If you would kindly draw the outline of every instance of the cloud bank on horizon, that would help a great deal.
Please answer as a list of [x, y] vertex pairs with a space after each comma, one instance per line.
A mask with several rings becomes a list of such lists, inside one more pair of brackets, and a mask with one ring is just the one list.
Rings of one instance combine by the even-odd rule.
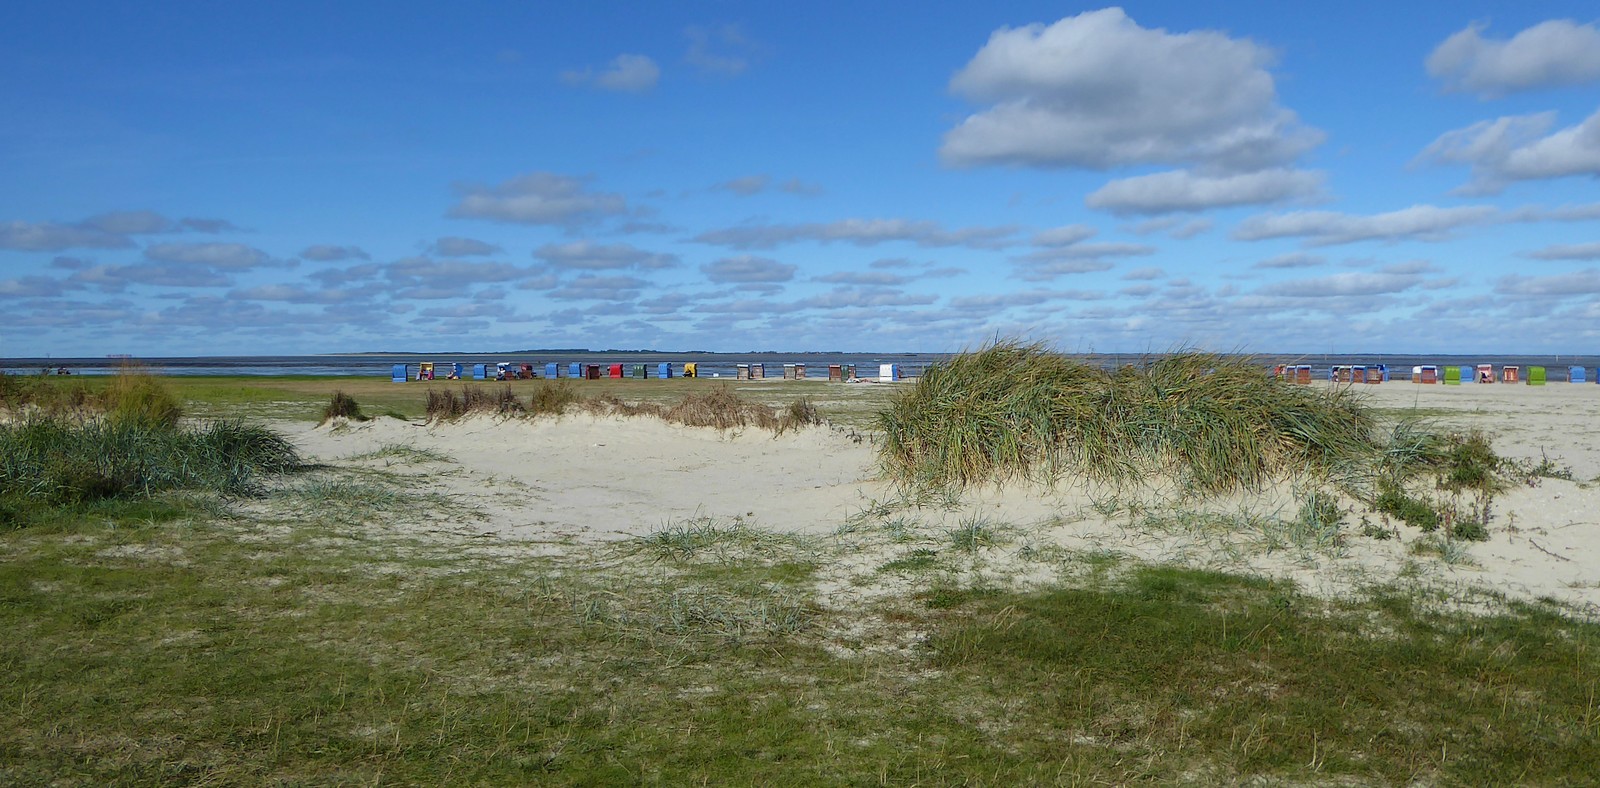
[[187, 4], [96, 11], [33, 3], [5, 11], [0, 89], [8, 114], [0, 124], [1, 356], [283, 354], [393, 349], [501, 350], [535, 346], [737, 350], [955, 350], [1008, 334], [1044, 340], [1067, 350], [1136, 351], [1188, 346], [1263, 352], [1596, 352], [1600, 329], [1600, 28], [1585, 4], [1423, 4], [1232, 10], [1158, 2], [1069, 13], [1042, 2], [926, 14], [923, 5], [721, 5], [718, 12], [640, 3], [577, 8], [358, 14], [308, 3], [239, 9]]

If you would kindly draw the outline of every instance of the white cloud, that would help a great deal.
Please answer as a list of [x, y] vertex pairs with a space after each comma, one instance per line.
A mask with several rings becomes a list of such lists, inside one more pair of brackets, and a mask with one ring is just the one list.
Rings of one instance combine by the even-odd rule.
[[1205, 211], [1214, 208], [1277, 203], [1315, 198], [1322, 194], [1323, 175], [1317, 172], [1281, 168], [1253, 172], [1213, 176], [1199, 175], [1187, 170], [1170, 171], [1112, 181], [1086, 197], [1086, 206], [1120, 215]]
[[736, 178], [719, 184], [715, 188], [732, 192], [741, 196], [752, 196], [765, 190], [771, 182], [771, 177], [764, 174], [759, 174]]
[[1308, 298], [1382, 295], [1402, 292], [1417, 286], [1423, 280], [1415, 274], [1359, 273], [1336, 273], [1325, 277], [1280, 282], [1262, 287], [1259, 292], [1263, 294], [1299, 298]]
[[625, 213], [628, 209], [625, 198], [618, 194], [587, 191], [588, 178], [580, 178], [547, 172], [535, 172], [515, 177], [499, 185], [460, 184], [456, 186], [461, 200], [447, 212], [450, 217], [486, 219], [499, 222], [540, 225], [571, 226]]
[[1319, 256], [1302, 253], [1290, 253], [1288, 254], [1280, 255], [1255, 263], [1250, 267], [1260, 269], [1285, 269], [1319, 267], [1326, 264], [1325, 258]]
[[1472, 168], [1473, 180], [1459, 191], [1466, 194], [1492, 194], [1500, 191], [1511, 182], [1572, 176], [1600, 176], [1600, 110], [1578, 124], [1546, 134], [1556, 120], [1556, 113], [1548, 112], [1531, 115], [1502, 117], [1445, 133], [1424, 149], [1419, 158], [1436, 162], [1466, 164]]
[[596, 270], [633, 268], [642, 269], [663, 269], [677, 266], [680, 262], [675, 255], [655, 253], [624, 243], [610, 244], [599, 244], [584, 240], [562, 244], [546, 244], [534, 251], [533, 256], [559, 268]]
[[766, 283], [791, 281], [798, 267], [759, 256], [743, 255], [722, 259], [700, 266], [710, 281], [716, 283]]
[[1006, 245], [1018, 229], [1013, 226], [946, 229], [936, 222], [899, 219], [846, 219], [827, 223], [749, 225], [704, 232], [694, 238], [698, 242], [740, 249], [768, 249], [787, 243], [810, 241], [823, 243], [846, 242], [861, 246], [870, 246], [888, 242], [903, 241], [926, 247], [965, 246], [976, 248], [996, 248]]
[[245, 270], [264, 265], [273, 261], [265, 252], [242, 244], [232, 243], [165, 243], [149, 245], [144, 251], [145, 257], [151, 260], [168, 263], [209, 266], [216, 269], [233, 270]]
[[644, 288], [652, 286], [650, 282], [632, 276], [596, 276], [587, 274], [578, 277], [547, 293], [550, 298], [569, 300], [589, 300], [626, 301], [637, 297]]
[[178, 225], [160, 214], [149, 211], [124, 211], [96, 215], [84, 220], [79, 226], [100, 230], [104, 232], [119, 235], [167, 233], [179, 229]]
[[398, 283], [418, 287], [452, 288], [457, 293], [476, 283], [510, 281], [527, 275], [529, 271], [507, 263], [493, 262], [469, 262], [457, 260], [436, 260], [426, 257], [412, 257], [402, 259], [388, 265], [384, 271], [389, 279]]
[[429, 246], [431, 253], [445, 257], [460, 257], [492, 255], [503, 250], [499, 246], [471, 238], [447, 236], [438, 239]]
[[1301, 124], [1293, 113], [1278, 105], [1273, 78], [1266, 68], [1273, 59], [1269, 49], [1210, 30], [1176, 34], [1140, 27], [1118, 7], [1068, 17], [1048, 26], [1038, 24], [994, 31], [987, 43], [951, 81], [952, 91], [986, 107], [946, 133], [940, 155], [954, 165], [1008, 164], [1099, 169], [1138, 164], [1177, 164], [1198, 166], [1211, 171], [1241, 172], [1285, 165], [1322, 141], [1324, 134]]
[[1503, 277], [1496, 283], [1495, 291], [1500, 294], [1540, 297], [1559, 297], [1600, 294], [1600, 270], [1591, 268], [1576, 272], [1546, 276], [1532, 276], [1510, 275]]
[[1600, 242], [1562, 245], [1552, 245], [1541, 249], [1526, 253], [1523, 256], [1535, 259], [1548, 260], [1600, 260]]
[[125, 236], [95, 228], [46, 222], [14, 221], [0, 222], [0, 249], [27, 251], [61, 251], [74, 248], [99, 248], [106, 249], [127, 248], [134, 244]]
[[747, 70], [753, 59], [761, 54], [764, 49], [762, 45], [746, 36], [738, 25], [724, 24], [709, 26], [690, 26], [683, 31], [690, 44], [683, 60], [702, 72], [727, 76], [736, 76]]
[[606, 68], [596, 71], [591, 68], [562, 71], [559, 77], [567, 84], [577, 86], [589, 86], [611, 91], [640, 93], [653, 89], [659, 81], [660, 69], [654, 61], [647, 56], [635, 54], [620, 54], [611, 61]]
[[1076, 244], [1093, 236], [1097, 233], [1096, 228], [1081, 224], [1074, 224], [1061, 226], [1040, 231], [1032, 236], [1031, 241], [1034, 245], [1055, 247]]
[[898, 286], [914, 281], [915, 277], [880, 270], [878, 271], [852, 272], [840, 272], [814, 277], [813, 281], [836, 284], [846, 284], [870, 286]]
[[1395, 211], [1372, 215], [1358, 215], [1326, 211], [1302, 211], [1283, 214], [1253, 216], [1240, 223], [1232, 234], [1237, 240], [1256, 240], [1302, 236], [1309, 245], [1334, 245], [1369, 240], [1392, 241], [1406, 239], [1433, 241], [1444, 239], [1453, 229], [1485, 224], [1497, 218], [1498, 210], [1491, 206], [1466, 206], [1443, 208], [1431, 205], [1419, 205]]
[[1487, 25], [1475, 23], [1450, 36], [1431, 53], [1426, 62], [1428, 73], [1446, 83], [1448, 89], [1476, 93], [1488, 97], [1541, 88], [1582, 83], [1600, 79], [1600, 30], [1593, 25], [1580, 25], [1570, 20], [1549, 20], [1525, 29], [1508, 40], [1486, 39], [1480, 35]]
[[310, 246], [300, 252], [299, 256], [305, 259], [320, 262], [331, 262], [358, 259], [370, 259], [369, 255], [363, 250], [354, 246], [343, 246], [318, 244]]

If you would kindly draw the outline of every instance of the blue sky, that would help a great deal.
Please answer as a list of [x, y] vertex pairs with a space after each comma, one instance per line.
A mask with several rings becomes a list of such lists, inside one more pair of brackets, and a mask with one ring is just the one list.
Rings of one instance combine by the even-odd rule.
[[1075, 351], [1131, 352], [1187, 346], [1255, 352], [1594, 353], [1600, 333], [1600, 15], [1590, 3], [1132, 3], [1121, 7], [1051, 3], [584, 3], [580, 4], [206, 3], [112, 4], [17, 1], [0, 11], [0, 356], [284, 354], [376, 350], [506, 350], [534, 347], [948, 352], [1012, 334]]

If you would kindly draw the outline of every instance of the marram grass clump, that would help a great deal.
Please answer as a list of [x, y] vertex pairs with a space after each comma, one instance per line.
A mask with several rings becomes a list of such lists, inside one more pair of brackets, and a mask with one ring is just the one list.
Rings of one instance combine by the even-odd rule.
[[1072, 474], [1098, 483], [1135, 484], [1151, 478], [1169, 478], [1205, 496], [1260, 488], [1271, 481], [1305, 473], [1326, 473], [1379, 451], [1372, 414], [1349, 391], [1296, 387], [1274, 380], [1250, 359], [1184, 351], [1110, 374], [1034, 344], [1003, 342], [929, 368], [915, 386], [895, 399], [879, 416], [885, 439], [880, 456], [885, 473], [896, 482], [918, 486], [964, 486], [1024, 478], [1050, 483]]

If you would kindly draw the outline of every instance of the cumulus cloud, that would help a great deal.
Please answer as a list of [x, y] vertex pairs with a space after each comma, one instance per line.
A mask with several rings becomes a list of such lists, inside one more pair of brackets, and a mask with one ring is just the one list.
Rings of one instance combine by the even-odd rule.
[[1523, 256], [1535, 259], [1546, 260], [1600, 260], [1600, 242], [1589, 243], [1558, 245], [1553, 245], [1537, 250], [1525, 253]]
[[598, 276], [585, 274], [577, 277], [559, 287], [548, 292], [547, 297], [566, 300], [591, 300], [624, 301], [636, 298], [644, 288], [652, 286], [650, 282], [632, 276]]
[[1121, 278], [1125, 280], [1137, 281], [1144, 280], [1155, 280], [1163, 278], [1167, 275], [1165, 270], [1159, 267], [1142, 267], [1125, 272]]
[[319, 244], [307, 247], [299, 253], [299, 257], [308, 260], [319, 262], [333, 262], [358, 259], [365, 260], [371, 257], [361, 248], [354, 246], [324, 245]]
[[483, 241], [464, 237], [447, 236], [439, 238], [429, 246], [430, 253], [444, 257], [462, 257], [491, 255], [503, 251], [501, 247]]
[[562, 71], [560, 75], [561, 80], [568, 85], [593, 87], [609, 91], [641, 93], [653, 89], [659, 81], [660, 69], [650, 57], [637, 54], [619, 54], [606, 67], [597, 71], [592, 68]]
[[937, 222], [899, 219], [846, 219], [827, 223], [781, 224], [751, 225], [708, 231], [697, 235], [693, 240], [703, 243], [741, 249], [770, 249], [782, 244], [804, 241], [824, 243], [844, 242], [862, 246], [871, 246], [888, 242], [909, 242], [925, 247], [965, 246], [975, 248], [998, 248], [1006, 245], [1018, 229], [1011, 226], [946, 229]]
[[230, 277], [209, 267], [177, 263], [126, 265], [100, 265], [74, 272], [69, 278], [71, 282], [95, 286], [106, 291], [119, 291], [132, 284], [180, 287], [220, 287], [232, 285], [233, 281]]
[[16, 298], [54, 297], [62, 295], [64, 291], [80, 285], [51, 277], [34, 275], [11, 279], [0, 280], [0, 296]]
[[48, 222], [30, 222], [14, 220], [0, 223], [0, 249], [27, 251], [60, 251], [76, 248], [93, 248], [108, 249], [127, 248], [134, 245], [125, 235], [105, 231], [97, 228]]
[[858, 307], [921, 306], [931, 304], [938, 300], [938, 296], [928, 294], [908, 293], [895, 288], [837, 288], [825, 293], [801, 300], [798, 304], [808, 308], [839, 309]]
[[1095, 227], [1079, 224], [1061, 226], [1040, 231], [1034, 234], [1030, 240], [1036, 246], [1056, 247], [1076, 244], [1093, 236], [1098, 232]]
[[1213, 221], [1205, 218], [1187, 218], [1175, 216], [1165, 216], [1141, 221], [1128, 228], [1133, 233], [1143, 235], [1163, 233], [1172, 238], [1182, 240], [1192, 238], [1210, 230], [1213, 226]]
[[146, 258], [158, 262], [188, 265], [207, 266], [217, 269], [238, 271], [252, 269], [272, 262], [272, 258], [263, 251], [246, 245], [234, 243], [164, 243], [147, 246], [143, 251]]
[[1591, 268], [1576, 272], [1545, 276], [1508, 275], [1498, 280], [1495, 286], [1495, 292], [1506, 295], [1544, 297], [1592, 296], [1600, 293], [1600, 270]]
[[1426, 66], [1429, 74], [1444, 81], [1447, 89], [1494, 97], [1529, 90], [1600, 80], [1600, 30], [1592, 24], [1580, 25], [1570, 20], [1549, 20], [1523, 30], [1508, 40], [1487, 39], [1481, 35], [1487, 26], [1482, 23], [1474, 23], [1447, 38], [1427, 57]]
[[1424, 149], [1418, 159], [1438, 163], [1468, 164], [1474, 179], [1459, 192], [1466, 194], [1495, 194], [1514, 181], [1577, 176], [1600, 176], [1600, 110], [1580, 123], [1545, 134], [1555, 123], [1556, 113], [1548, 112], [1522, 116], [1507, 116], [1447, 132]]
[[1278, 106], [1269, 49], [1213, 30], [1174, 34], [1140, 27], [1119, 8], [1107, 8], [1056, 21], [994, 31], [983, 48], [952, 79], [950, 87], [957, 94], [986, 107], [947, 132], [940, 153], [945, 162], [956, 165], [1004, 164], [1101, 169], [1130, 165], [1171, 164], [1195, 166], [1218, 172], [1243, 172], [1285, 165], [1322, 141], [1324, 134], [1301, 124], [1293, 112]]
[[462, 292], [468, 287], [477, 283], [511, 281], [528, 275], [530, 271], [507, 263], [493, 262], [470, 262], [458, 260], [436, 260], [426, 257], [410, 257], [393, 262], [384, 269], [388, 279], [404, 285], [419, 287], [449, 288], [454, 292]]
[[1380, 295], [1398, 293], [1415, 287], [1422, 282], [1422, 278], [1414, 274], [1390, 273], [1360, 273], [1350, 272], [1315, 278], [1286, 281], [1265, 286], [1259, 289], [1260, 294], [1300, 298], [1317, 298]]
[[1232, 234], [1237, 240], [1257, 240], [1300, 236], [1313, 246], [1335, 245], [1370, 240], [1396, 241], [1405, 239], [1435, 241], [1445, 239], [1452, 230], [1491, 222], [1497, 218], [1498, 210], [1491, 206], [1466, 206], [1443, 208], [1431, 205], [1418, 205], [1395, 211], [1371, 215], [1359, 215], [1326, 211], [1302, 211], [1283, 214], [1253, 216], [1240, 223]]
[[211, 218], [186, 217], [178, 221], [184, 228], [196, 232], [208, 234], [216, 234], [226, 232], [234, 232], [240, 229], [227, 220]]
[[149, 211], [125, 211], [100, 214], [84, 220], [80, 226], [118, 235], [169, 233], [179, 229], [178, 225], [160, 214]]
[[1301, 253], [1290, 253], [1288, 254], [1280, 255], [1255, 263], [1250, 267], [1258, 269], [1289, 269], [1319, 267], [1326, 264], [1326, 259], [1320, 256]]
[[738, 25], [725, 24], [708, 26], [689, 26], [683, 32], [689, 43], [684, 61], [702, 72], [727, 76], [736, 76], [746, 71], [753, 59], [763, 53], [763, 46], [747, 36]]
[[732, 192], [741, 196], [752, 196], [766, 190], [771, 181], [771, 177], [764, 174], [758, 174], [733, 179], [716, 185], [714, 188]]
[[715, 261], [701, 266], [709, 281], [716, 283], [769, 283], [786, 282], [793, 279], [797, 266], [762, 257], [747, 255], [741, 255]]
[[231, 300], [260, 301], [270, 301], [301, 304], [341, 304], [371, 296], [369, 292], [333, 289], [311, 290], [299, 285], [274, 284], [239, 289], [228, 292], [226, 297]]
[[535, 172], [516, 177], [497, 185], [459, 184], [455, 187], [461, 198], [448, 212], [450, 217], [485, 219], [497, 222], [570, 227], [625, 213], [627, 209], [626, 199], [620, 194], [592, 192], [587, 189], [589, 178], [581, 178], [546, 172]]
[[852, 272], [839, 272], [813, 277], [813, 281], [835, 284], [843, 284], [873, 286], [898, 286], [914, 281], [915, 277], [911, 276], [891, 273], [887, 271], [876, 271]]
[[1277, 168], [1253, 172], [1208, 176], [1185, 170], [1171, 171], [1111, 181], [1085, 198], [1086, 206], [1119, 215], [1194, 212], [1216, 208], [1280, 203], [1316, 198], [1323, 193], [1323, 174], [1316, 172]]
[[678, 266], [679, 260], [675, 255], [650, 252], [625, 243], [609, 244], [599, 244], [584, 240], [561, 244], [546, 244], [534, 251], [533, 256], [557, 268], [598, 270], [611, 269], [662, 269]]

